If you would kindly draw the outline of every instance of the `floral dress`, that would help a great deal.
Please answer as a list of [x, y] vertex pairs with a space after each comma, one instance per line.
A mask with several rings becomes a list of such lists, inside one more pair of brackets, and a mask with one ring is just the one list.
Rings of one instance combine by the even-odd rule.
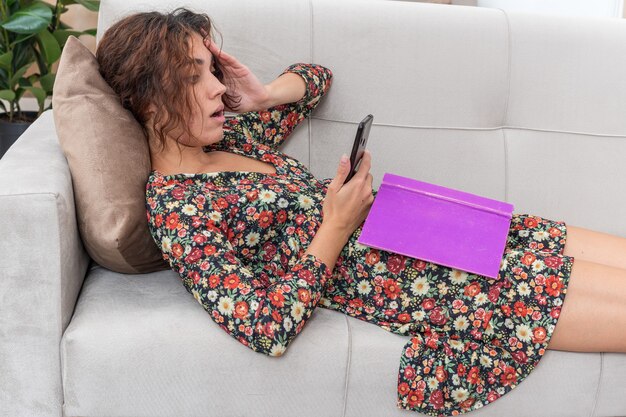
[[563, 254], [566, 237], [566, 223], [527, 214], [513, 214], [498, 280], [358, 244], [362, 224], [353, 232], [332, 269], [313, 254], [304, 254], [323, 220], [322, 204], [331, 178], [316, 179], [301, 162], [277, 150], [294, 128], [312, 112], [331, 85], [332, 71], [320, 65], [298, 63], [283, 71], [300, 74], [308, 85], [303, 99], [262, 111], [243, 113], [225, 122], [223, 140], [206, 147], [204, 151], [221, 150], [257, 159], [275, 166], [276, 174], [244, 171], [165, 175], [153, 169], [146, 185], [146, 209], [151, 235], [173, 270], [177, 272], [184, 286], [222, 329], [248, 348], [270, 356], [282, 356], [290, 342], [301, 332], [316, 306], [338, 311], [408, 338], [401, 354], [397, 385], [396, 407], [435, 416], [458, 415], [490, 404], [517, 386], [534, 369], [545, 352], [557, 322], [566, 293], [574, 258]]

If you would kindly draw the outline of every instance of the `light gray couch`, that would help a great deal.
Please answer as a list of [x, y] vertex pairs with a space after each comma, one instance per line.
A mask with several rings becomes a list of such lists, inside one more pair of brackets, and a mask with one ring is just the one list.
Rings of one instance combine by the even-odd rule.
[[[527, 212], [626, 237], [626, 163], [626, 20], [564, 17], [505, 12], [493, 9], [396, 1], [234, 0], [149, 1], [105, 0], [100, 7], [98, 40], [113, 21], [133, 11], [185, 5], [211, 15], [224, 36], [224, 49], [247, 65], [266, 83], [292, 62], [314, 62], [331, 68], [334, 74], [334, 86], [309, 120], [301, 124], [281, 150], [305, 162], [318, 177], [333, 177], [340, 154], [349, 150], [357, 122], [370, 112], [376, 117], [368, 146], [373, 156], [374, 185], [377, 189], [384, 172], [391, 172], [514, 203], [516, 212]], [[77, 230], [71, 175], [56, 136], [52, 113], [48, 110], [26, 132], [0, 162], [0, 415], [4, 417], [113, 416], [299, 416], [366, 417], [418, 415], [395, 407], [399, 359], [407, 338], [321, 307], [314, 312], [304, 332], [295, 339], [283, 357], [275, 358], [255, 353], [226, 334], [185, 290], [174, 271], [137, 275], [117, 274], [90, 262]], [[473, 413], [477, 416], [626, 416], [626, 354], [548, 351], [534, 372], [509, 394]]]

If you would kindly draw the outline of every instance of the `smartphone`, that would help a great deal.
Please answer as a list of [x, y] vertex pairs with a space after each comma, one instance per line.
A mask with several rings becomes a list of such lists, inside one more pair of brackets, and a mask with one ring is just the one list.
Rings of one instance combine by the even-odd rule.
[[344, 184], [348, 182], [353, 177], [357, 170], [357, 164], [359, 164], [365, 150], [370, 130], [373, 120], [373, 115], [369, 114], [359, 123], [352, 149], [350, 157], [350, 172], [346, 178]]

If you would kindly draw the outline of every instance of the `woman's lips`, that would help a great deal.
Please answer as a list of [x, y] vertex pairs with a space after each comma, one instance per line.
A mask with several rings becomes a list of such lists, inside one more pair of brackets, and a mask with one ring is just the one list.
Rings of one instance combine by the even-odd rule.
[[211, 117], [211, 119], [215, 120], [222, 123], [225, 122], [225, 118], [223, 110], [219, 110], [221, 111], [214, 113]]

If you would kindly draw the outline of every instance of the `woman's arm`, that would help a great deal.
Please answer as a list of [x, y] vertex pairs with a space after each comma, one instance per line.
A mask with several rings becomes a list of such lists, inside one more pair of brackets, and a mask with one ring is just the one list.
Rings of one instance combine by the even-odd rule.
[[302, 76], [295, 73], [284, 73], [269, 84], [265, 86], [268, 93], [268, 98], [267, 100], [258, 111], [267, 109], [278, 105], [300, 101], [306, 92], [306, 84]]
[[[283, 71], [281, 75], [268, 85], [273, 90], [271, 100], [284, 103], [268, 107], [267, 110], [253, 111], [240, 114], [231, 119], [227, 119], [224, 125], [224, 132], [229, 135], [231, 140], [240, 141], [242, 145], [247, 142], [252, 141], [276, 148], [282, 145], [298, 124], [311, 114], [331, 86], [333, 74], [330, 69], [317, 64], [297, 63], [291, 65]], [[301, 86], [295, 77], [301, 77]], [[304, 94], [300, 88], [304, 85]]]

